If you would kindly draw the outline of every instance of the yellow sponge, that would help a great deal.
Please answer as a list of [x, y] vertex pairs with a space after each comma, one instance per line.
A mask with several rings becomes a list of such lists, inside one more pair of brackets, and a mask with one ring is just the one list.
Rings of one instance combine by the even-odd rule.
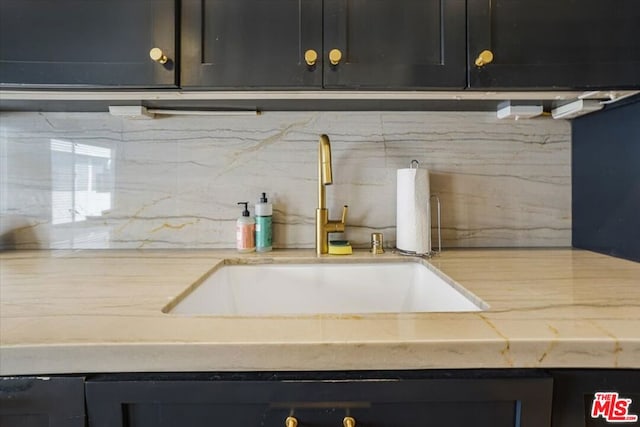
[[352, 248], [348, 240], [333, 240], [329, 242], [329, 246], [328, 253], [334, 255], [352, 255]]

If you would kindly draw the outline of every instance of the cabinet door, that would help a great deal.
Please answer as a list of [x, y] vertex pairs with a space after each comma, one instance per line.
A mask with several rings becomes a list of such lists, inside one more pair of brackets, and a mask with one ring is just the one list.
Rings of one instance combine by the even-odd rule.
[[[640, 2], [636, 0], [527, 0], [474, 0], [468, 2], [469, 25], [468, 40], [469, 87], [474, 88], [542, 88], [565, 89], [615, 88], [640, 88]], [[477, 58], [484, 49], [493, 52], [493, 61], [483, 66], [474, 65]]]
[[[401, 89], [449, 88], [460, 89], [466, 87], [465, 30], [465, 0], [324, 0], [324, 86], [328, 88]], [[330, 52], [337, 48], [343, 55], [337, 65], [332, 65], [328, 58]]]
[[[184, 88], [237, 89], [320, 88], [322, 69], [321, 46], [322, 18], [322, 0], [183, 0], [182, 5], [181, 83]], [[306, 50], [314, 50], [318, 56], [316, 64], [312, 66], [306, 64], [304, 57]]]
[[300, 426], [332, 427], [341, 426], [344, 417], [349, 416], [356, 420], [356, 425], [375, 427], [413, 427], [417, 425], [436, 427], [548, 427], [550, 423], [552, 379], [548, 378], [457, 378], [414, 380], [391, 379], [356, 381], [232, 381], [170, 380], [88, 381], [87, 386], [87, 407], [90, 426], [96, 427], [163, 427], [187, 425], [193, 427], [216, 425], [231, 427], [259, 426], [268, 427], [283, 427], [288, 416], [294, 416]]
[[[159, 86], [170, 87], [175, 86], [175, 1], [169, 0], [1, 0], [0, 5], [0, 83], [6, 85], [95, 87], [104, 86], [147, 87]], [[163, 65], [152, 60], [148, 52], [155, 47], [160, 48], [170, 60]]]
[[84, 399], [84, 378], [60, 377], [1, 377], [0, 382], [0, 426], [5, 427], [85, 427]]

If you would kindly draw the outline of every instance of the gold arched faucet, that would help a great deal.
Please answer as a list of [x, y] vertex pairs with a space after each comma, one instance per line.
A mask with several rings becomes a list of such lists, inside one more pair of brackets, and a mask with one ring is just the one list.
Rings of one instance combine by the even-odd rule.
[[318, 154], [318, 207], [316, 211], [316, 253], [319, 255], [328, 253], [328, 233], [344, 232], [346, 223], [346, 218], [348, 209], [347, 205], [343, 206], [342, 216], [341, 220], [328, 220], [329, 214], [326, 205], [326, 197], [325, 186], [332, 184], [331, 148], [329, 138], [326, 134], [320, 135]]

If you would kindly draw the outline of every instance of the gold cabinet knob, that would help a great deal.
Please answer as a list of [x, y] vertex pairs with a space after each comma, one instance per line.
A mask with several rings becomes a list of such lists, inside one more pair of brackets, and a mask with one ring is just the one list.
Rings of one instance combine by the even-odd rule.
[[348, 416], [343, 419], [343, 427], [354, 427], [356, 426], [356, 422], [354, 418]]
[[161, 64], [164, 64], [168, 62], [168, 58], [163, 52], [160, 48], [155, 47], [150, 50], [149, 55], [152, 60], [157, 62]]
[[285, 426], [288, 427], [297, 427], [298, 423], [297, 419], [294, 417], [288, 416], [285, 421]]
[[314, 50], [310, 49], [305, 51], [304, 56], [305, 61], [308, 66], [312, 66], [316, 64], [318, 57], [318, 53]]
[[332, 49], [329, 53], [329, 60], [332, 66], [333, 65], [338, 65], [342, 58], [342, 52], [338, 49]]
[[492, 52], [489, 50], [483, 50], [475, 60], [475, 64], [477, 67], [481, 67], [492, 62], [494, 57]]

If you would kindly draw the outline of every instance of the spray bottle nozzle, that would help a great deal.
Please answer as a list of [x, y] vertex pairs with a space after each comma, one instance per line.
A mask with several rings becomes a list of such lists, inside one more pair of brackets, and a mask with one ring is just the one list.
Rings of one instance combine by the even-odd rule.
[[244, 209], [241, 216], [248, 217], [250, 216], [250, 212], [248, 210], [248, 202], [238, 202], [237, 205], [244, 205]]

